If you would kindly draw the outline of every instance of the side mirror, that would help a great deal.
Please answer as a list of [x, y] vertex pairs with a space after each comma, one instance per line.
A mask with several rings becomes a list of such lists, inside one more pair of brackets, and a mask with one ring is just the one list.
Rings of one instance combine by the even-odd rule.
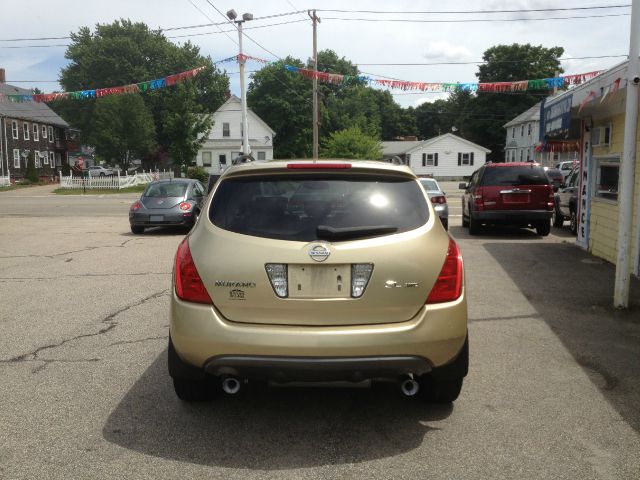
[[458, 188], [462, 190], [467, 190], [468, 186], [468, 184], [464, 182], [460, 183], [459, 182]]

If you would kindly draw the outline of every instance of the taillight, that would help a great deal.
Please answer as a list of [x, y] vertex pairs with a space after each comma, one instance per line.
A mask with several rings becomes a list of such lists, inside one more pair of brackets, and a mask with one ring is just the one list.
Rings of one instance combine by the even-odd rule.
[[188, 235], [180, 244], [177, 251], [175, 263], [175, 288], [177, 296], [181, 299], [186, 301], [205, 304], [213, 304], [211, 299], [200, 277], [190, 252]]
[[460, 297], [462, 289], [462, 278], [463, 274], [462, 257], [458, 245], [450, 238], [447, 254], [439, 275], [425, 303], [429, 304], [447, 302], [455, 300]]
[[130, 209], [131, 211], [135, 211], [141, 208], [142, 205], [140, 201], [137, 201], [131, 205]]
[[479, 186], [476, 190], [474, 197], [474, 205], [476, 208], [476, 210], [483, 210], [484, 208], [483, 189]]
[[188, 211], [191, 210], [192, 206], [189, 202], [181, 202], [179, 205], [180, 210], [184, 211]]
[[435, 196], [431, 198], [431, 202], [434, 204], [446, 204], [446, 197], [444, 196]]
[[547, 205], [548, 210], [554, 210], [555, 204], [555, 197], [553, 189], [554, 188], [550, 188], [549, 191], [549, 195]]

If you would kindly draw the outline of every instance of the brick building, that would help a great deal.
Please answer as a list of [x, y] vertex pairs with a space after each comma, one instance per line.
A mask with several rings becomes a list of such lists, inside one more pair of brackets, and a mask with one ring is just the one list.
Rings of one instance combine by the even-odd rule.
[[28, 160], [35, 161], [35, 165], [39, 175], [43, 179], [50, 179], [56, 177], [63, 163], [67, 161], [71, 137], [69, 125], [46, 104], [31, 101], [17, 102], [10, 101], [5, 95], [30, 95], [32, 91], [10, 85], [5, 82], [5, 74], [4, 69], [0, 69], [0, 178], [10, 177], [11, 181], [22, 179], [25, 175]]

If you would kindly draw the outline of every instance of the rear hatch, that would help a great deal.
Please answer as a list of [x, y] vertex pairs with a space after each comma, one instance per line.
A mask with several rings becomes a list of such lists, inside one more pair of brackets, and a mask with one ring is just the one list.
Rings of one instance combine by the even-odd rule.
[[481, 192], [484, 210], [548, 210], [548, 205], [551, 188], [549, 180], [541, 165], [506, 165], [485, 168], [480, 184], [482, 188]]
[[148, 209], [168, 209], [180, 204], [183, 200], [187, 190], [188, 184], [183, 182], [167, 182], [165, 183], [160, 183], [150, 184], [145, 191], [141, 199], [141, 203]]
[[411, 319], [423, 306], [444, 262], [449, 238], [438, 222], [434, 222], [424, 191], [408, 171], [354, 169], [347, 172], [262, 170], [260, 174], [225, 177], [218, 185], [209, 206], [208, 219], [191, 234], [190, 245], [194, 261], [215, 306], [227, 320], [248, 323], [296, 325], [360, 325], [401, 322]]

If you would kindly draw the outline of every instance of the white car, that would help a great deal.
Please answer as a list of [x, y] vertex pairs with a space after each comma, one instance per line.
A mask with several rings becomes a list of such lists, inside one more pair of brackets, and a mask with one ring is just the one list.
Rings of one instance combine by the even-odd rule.
[[116, 172], [110, 169], [100, 166], [91, 166], [87, 168], [87, 170], [92, 177], [103, 176], [111, 176], [116, 174]]
[[555, 168], [559, 169], [562, 173], [566, 184], [566, 182], [567, 178], [574, 168], [575, 166], [573, 161], [563, 161], [556, 164]]

